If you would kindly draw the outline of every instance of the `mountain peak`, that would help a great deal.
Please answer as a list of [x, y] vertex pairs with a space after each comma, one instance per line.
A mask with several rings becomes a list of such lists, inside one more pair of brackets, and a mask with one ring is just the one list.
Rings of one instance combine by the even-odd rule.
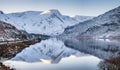
[[56, 14], [61, 15], [61, 14], [58, 10], [54, 9], [49, 9], [51, 10], [46, 10], [41, 13], [42, 14]]
[[45, 10], [47, 11], [43, 11], [42, 14], [47, 14], [51, 12], [50, 10]]

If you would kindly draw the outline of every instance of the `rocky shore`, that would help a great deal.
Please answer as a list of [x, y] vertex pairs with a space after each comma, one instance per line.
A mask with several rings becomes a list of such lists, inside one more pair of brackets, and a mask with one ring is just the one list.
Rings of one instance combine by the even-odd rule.
[[[18, 53], [20, 52], [25, 48], [30, 46], [31, 45], [41, 41], [41, 39], [34, 39], [32, 40], [27, 40], [10, 43], [9, 41], [6, 45], [6, 42], [5, 44], [1, 44], [0, 47], [0, 56], [1, 58], [0, 59], [3, 58], [11, 59], [13, 57]], [[0, 62], [0, 70], [14, 70], [16, 69], [11, 69], [11, 68], [6, 66], [1, 63], [3, 62]]]

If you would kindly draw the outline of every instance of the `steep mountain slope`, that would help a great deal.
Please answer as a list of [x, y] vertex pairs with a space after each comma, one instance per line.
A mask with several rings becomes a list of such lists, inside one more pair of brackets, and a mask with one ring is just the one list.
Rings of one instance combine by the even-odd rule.
[[107, 12], [106, 13], [92, 19], [84, 22], [82, 22], [74, 26], [69, 27], [65, 29], [64, 33], [61, 35], [68, 36], [77, 36], [84, 35], [98, 37], [107, 37], [120, 35], [120, 30], [119, 32], [120, 28], [120, 7], [118, 7], [114, 9]]
[[23, 36], [23, 34], [13, 26], [7, 23], [0, 21], [0, 41], [9, 41], [18, 40], [25, 39]]
[[[50, 35], [55, 35], [60, 34], [64, 31], [64, 27], [65, 29], [66, 27], [74, 25], [78, 23], [77, 19], [76, 18], [72, 18], [68, 16], [63, 15], [57, 10], [56, 10], [52, 9], [54, 10], [40, 11], [28, 11], [24, 12], [12, 13], [6, 14], [2, 13], [1, 15], [3, 16], [0, 16], [0, 19], [13, 25], [17, 28], [21, 30], [24, 30], [28, 32], [29, 33], [41, 34]], [[82, 22], [82, 19], [81, 20]]]

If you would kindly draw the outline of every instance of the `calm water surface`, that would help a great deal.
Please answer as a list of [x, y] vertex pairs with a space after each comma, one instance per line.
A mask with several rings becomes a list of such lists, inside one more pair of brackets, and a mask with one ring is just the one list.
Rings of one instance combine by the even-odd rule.
[[[13, 63], [10, 63], [18, 70], [119, 70], [120, 64], [120, 57], [119, 59], [120, 53], [120, 44], [118, 40], [99, 39], [88, 39], [84, 40], [78, 39], [67, 39], [63, 41], [61, 41], [52, 39], [44, 42], [43, 42], [45, 46], [44, 48], [41, 46], [34, 48], [34, 47], [30, 47], [30, 49], [29, 48], [24, 50], [11, 60], [13, 60]], [[39, 62], [36, 57], [35, 59], [37, 60], [31, 60], [34, 56], [39, 56]], [[30, 55], [29, 51], [30, 52], [35, 52], [33, 53], [38, 55]], [[36, 49], [40, 49], [41, 50], [36, 50]], [[28, 58], [31, 58], [30, 61]], [[67, 46], [63, 46], [65, 44]], [[63, 44], [63, 45], [59, 45], [62, 44]], [[52, 48], [47, 48], [50, 47]], [[49, 42], [51, 43], [48, 43]], [[60, 44], [57, 44], [58, 43]], [[32, 48], [32, 51], [31, 49]]]

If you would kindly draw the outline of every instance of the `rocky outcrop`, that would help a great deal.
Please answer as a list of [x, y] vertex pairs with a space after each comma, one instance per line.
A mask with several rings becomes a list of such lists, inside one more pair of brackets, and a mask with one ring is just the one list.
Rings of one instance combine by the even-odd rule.
[[1, 21], [0, 22], [0, 41], [12, 41], [17, 40], [21, 40], [25, 39], [23, 40], [27, 39], [26, 35], [22, 34], [22, 32], [17, 29], [15, 29], [17, 28], [5, 22]]

